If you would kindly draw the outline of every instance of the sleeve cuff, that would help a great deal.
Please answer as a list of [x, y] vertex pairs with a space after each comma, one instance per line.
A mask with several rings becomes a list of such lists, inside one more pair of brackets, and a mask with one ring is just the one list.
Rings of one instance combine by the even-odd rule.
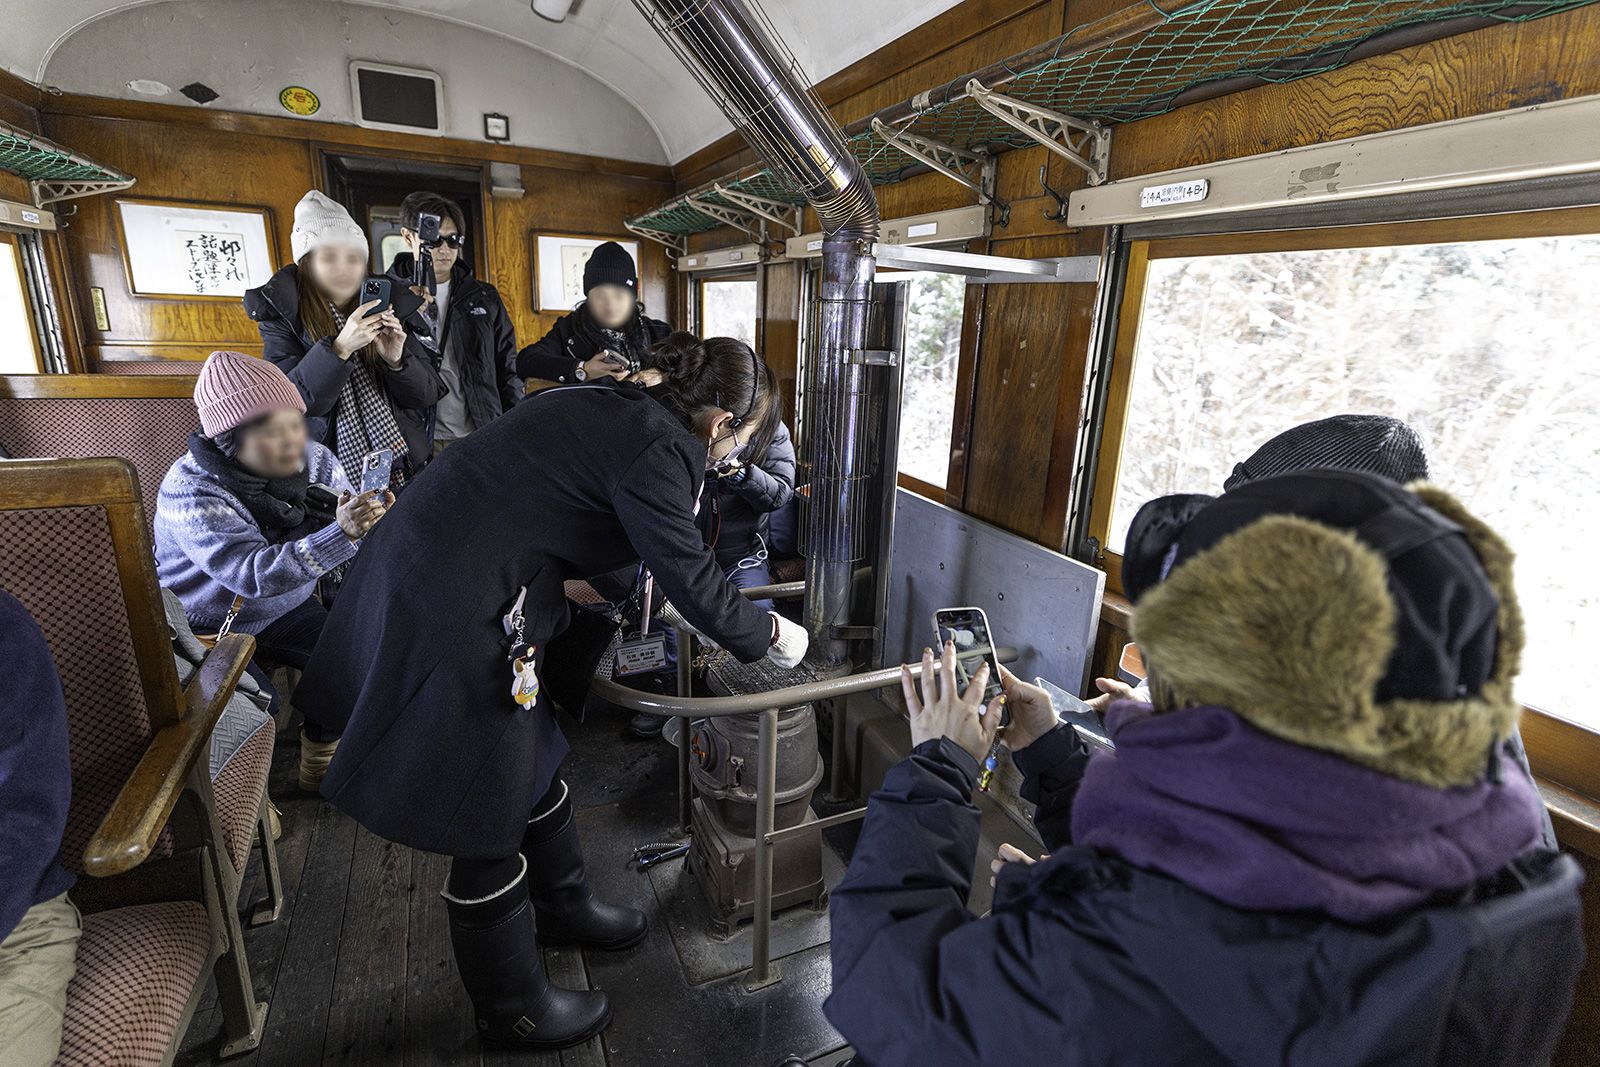
[[913, 750], [912, 755], [936, 762], [955, 772], [959, 777], [964, 796], [969, 799], [981, 770], [979, 761], [947, 736], [923, 742]]
[[1035, 778], [1078, 754], [1084, 746], [1074, 731], [1069, 725], [1061, 724], [1020, 751], [1011, 752], [1015, 767], [1028, 779]]
[[302, 542], [313, 568], [319, 575], [353, 558], [357, 553], [358, 545], [347, 537], [339, 524], [335, 521], [305, 538]]

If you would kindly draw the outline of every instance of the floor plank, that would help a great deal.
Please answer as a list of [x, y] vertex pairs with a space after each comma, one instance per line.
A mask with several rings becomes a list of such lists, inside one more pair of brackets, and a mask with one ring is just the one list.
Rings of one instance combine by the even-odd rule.
[[418, 852], [413, 858], [409, 919], [406, 1000], [406, 1045], [403, 1060], [405, 1067], [477, 1067], [482, 1061], [470, 1002], [461, 986], [450, 942], [446, 905], [439, 895], [449, 873], [450, 857]]
[[327, 1038], [322, 1060], [325, 1065], [388, 1063], [402, 1058], [406, 1032], [407, 942], [414, 851], [385, 840], [362, 828], [356, 834], [342, 934], [333, 982], [334, 1000], [328, 1019]]

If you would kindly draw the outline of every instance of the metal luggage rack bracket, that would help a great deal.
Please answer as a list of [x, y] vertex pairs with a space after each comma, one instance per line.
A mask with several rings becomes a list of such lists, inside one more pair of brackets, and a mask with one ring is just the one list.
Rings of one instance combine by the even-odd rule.
[[[778, 720], [780, 709], [891, 687], [900, 683], [900, 666], [829, 678], [818, 678], [816, 671], [801, 667], [808, 681], [770, 690], [715, 697], [661, 695], [628, 688], [611, 679], [597, 676], [591, 686], [593, 694], [624, 708], [687, 719], [759, 714], [753, 927], [751, 968], [745, 985], [750, 992], [771, 985], [780, 979], [771, 962], [772, 884], [772, 847], [776, 841], [796, 834], [814, 832], [864, 818], [865, 806], [780, 830], [774, 828]], [[692, 791], [686, 721], [679, 751], [679, 815], [681, 832], [688, 834]], [[803, 594], [804, 583], [794, 582], [741, 590], [748, 599], [794, 598]], [[680, 691], [687, 691], [694, 649], [692, 636], [680, 629], [677, 659]], [[995, 650], [1001, 662], [1013, 662], [1018, 656], [1015, 648], [1001, 647]], [[921, 663], [910, 665], [913, 678], [921, 677]], [[839, 729], [835, 729], [835, 760], [839, 755]]]

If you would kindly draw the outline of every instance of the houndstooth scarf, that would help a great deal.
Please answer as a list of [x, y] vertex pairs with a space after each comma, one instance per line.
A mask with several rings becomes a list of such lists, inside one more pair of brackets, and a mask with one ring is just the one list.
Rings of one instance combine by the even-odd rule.
[[[398, 426], [391, 402], [376, 381], [370, 368], [361, 355], [351, 357], [351, 370], [341, 390], [335, 409], [335, 451], [348, 476], [354, 481], [359, 481], [363, 458], [369, 452], [383, 448], [392, 448], [395, 457], [390, 484], [397, 487], [404, 482], [405, 439]], [[347, 316], [330, 303], [336, 330], [342, 330]]]

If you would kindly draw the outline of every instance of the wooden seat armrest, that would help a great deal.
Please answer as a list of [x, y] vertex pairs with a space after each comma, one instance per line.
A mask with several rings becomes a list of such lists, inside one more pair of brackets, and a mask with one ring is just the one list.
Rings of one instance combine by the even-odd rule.
[[118, 795], [83, 854], [84, 871], [93, 877], [108, 877], [129, 871], [147, 858], [157, 842], [197, 761], [207, 753], [210, 736], [254, 651], [255, 638], [244, 634], [231, 634], [221, 639], [206, 657], [184, 690], [184, 717], [156, 731], [147, 750]]

